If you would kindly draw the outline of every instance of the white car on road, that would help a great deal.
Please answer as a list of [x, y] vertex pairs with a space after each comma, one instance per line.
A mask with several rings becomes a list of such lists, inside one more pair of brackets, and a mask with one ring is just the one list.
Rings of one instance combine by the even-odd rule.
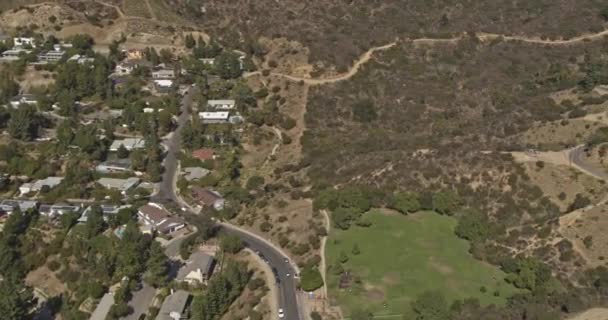
[[283, 319], [284, 317], [284, 312], [282, 308], [281, 307], [278, 311], [278, 315], [280, 319]]

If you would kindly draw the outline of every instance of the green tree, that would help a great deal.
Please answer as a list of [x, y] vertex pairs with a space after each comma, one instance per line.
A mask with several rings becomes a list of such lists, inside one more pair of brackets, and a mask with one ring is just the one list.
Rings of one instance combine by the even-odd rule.
[[77, 34], [72, 37], [71, 42], [73, 48], [79, 51], [78, 52], [78, 53], [83, 54], [85, 53], [93, 47], [94, 41], [93, 39], [90, 35], [86, 34]]
[[321, 287], [324, 283], [321, 275], [318, 269], [309, 267], [303, 269], [301, 273], [301, 279], [300, 284], [301, 288], [305, 291], [313, 291]]
[[124, 159], [129, 157], [129, 152], [124, 145], [121, 144], [117, 150], [116, 156], [120, 159]]
[[19, 93], [20, 88], [18, 84], [14, 79], [13, 75], [6, 69], [0, 71], [0, 104], [4, 104], [8, 102], [11, 98]]
[[169, 268], [168, 259], [163, 250], [159, 242], [156, 241], [152, 241], [150, 246], [149, 253], [149, 257], [147, 261], [146, 266], [147, 274], [145, 278], [146, 282], [152, 286], [157, 288], [163, 286], [167, 284], [169, 280]]
[[419, 194], [412, 192], [402, 192], [398, 193], [395, 193], [392, 197], [390, 201], [389, 207], [390, 207], [404, 214], [409, 213], [417, 212], [421, 209], [421, 205], [419, 201]]
[[75, 115], [77, 111], [75, 101], [75, 97], [71, 92], [67, 91], [61, 91], [57, 98], [58, 109], [59, 107], [58, 113], [62, 116], [67, 117], [71, 117]]
[[371, 122], [377, 119], [378, 116], [376, 112], [375, 107], [372, 100], [368, 99], [363, 99], [353, 104], [352, 109], [354, 119], [359, 122], [365, 122], [363, 123]]
[[259, 176], [253, 176], [249, 178], [247, 182], [246, 187], [249, 190], [255, 190], [259, 188], [264, 185], [265, 181], [263, 177]]
[[465, 213], [461, 216], [455, 229], [456, 235], [467, 240], [475, 242], [485, 240], [490, 234], [490, 229], [489, 222], [486, 216], [476, 211], [470, 211]]
[[237, 54], [232, 52], [224, 52], [216, 57], [214, 63], [214, 67], [215, 71], [218, 75], [224, 79], [234, 79], [240, 77], [242, 73], [241, 63]]
[[460, 208], [461, 204], [461, 200], [459, 196], [452, 191], [448, 190], [446, 191], [440, 192], [433, 194], [432, 199], [433, 207], [435, 211], [441, 214], [450, 215], [454, 214], [456, 210]]
[[103, 218], [103, 211], [99, 205], [92, 205], [89, 214], [88, 212], [87, 220], [85, 224], [85, 236], [90, 239], [96, 236], [102, 232], [106, 228], [104, 219]]
[[33, 305], [33, 295], [31, 289], [25, 287], [20, 283], [5, 279], [0, 282], [0, 298], [0, 313], [3, 319], [12, 320], [16, 320], [27, 319], [28, 314], [30, 309]]
[[608, 6], [606, 6], [600, 11], [600, 16], [605, 20], [603, 21], [607, 21], [608, 23]]
[[243, 242], [241, 240], [238, 236], [234, 235], [224, 235], [221, 239], [220, 246], [223, 251], [231, 254], [235, 254], [242, 250], [244, 246]]
[[22, 104], [17, 109], [11, 110], [11, 114], [7, 129], [10, 136], [13, 138], [26, 141], [30, 141], [37, 137], [39, 129], [41, 126], [41, 122], [34, 106], [26, 104]]
[[75, 136], [73, 131], [72, 128], [74, 125], [72, 121], [66, 120], [67, 121], [62, 121], [57, 128], [56, 134], [58, 142], [59, 145], [65, 147], [69, 146], [72, 142]]
[[449, 319], [449, 311], [448, 304], [444, 296], [440, 292], [434, 291], [427, 291], [418, 296], [411, 304], [412, 309], [416, 315], [416, 320], [444, 320]]
[[191, 49], [195, 47], [196, 43], [196, 42], [192, 34], [189, 34], [185, 36], [185, 44], [186, 48]]

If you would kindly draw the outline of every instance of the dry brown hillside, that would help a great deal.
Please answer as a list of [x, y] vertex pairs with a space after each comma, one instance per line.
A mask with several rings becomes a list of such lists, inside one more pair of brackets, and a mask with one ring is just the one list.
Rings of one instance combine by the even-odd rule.
[[422, 36], [434, 36], [454, 34], [472, 31], [520, 35], [544, 36], [549, 38], [570, 37], [583, 33], [598, 31], [604, 27], [604, 21], [600, 16], [602, 2], [591, 0], [517, 0], [513, 1], [469, 0], [456, 2], [447, 0], [432, 1], [424, 0], [317, 0], [310, 1], [292, 0], [239, 0], [235, 1], [171, 0], [157, 0], [171, 2], [178, 11], [208, 29], [215, 30], [215, 34], [229, 41], [249, 36], [255, 38], [260, 36], [273, 37], [281, 36], [298, 41], [310, 48], [312, 62], [334, 65], [343, 70], [359, 55], [370, 47], [389, 42], [398, 37], [416, 38]]

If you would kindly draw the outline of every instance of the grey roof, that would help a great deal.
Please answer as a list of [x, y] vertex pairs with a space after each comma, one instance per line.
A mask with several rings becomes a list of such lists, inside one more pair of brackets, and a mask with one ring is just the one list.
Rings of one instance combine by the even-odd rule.
[[0, 203], [0, 210], [7, 211], [12, 211], [18, 208], [22, 211], [26, 211], [30, 209], [35, 208], [38, 206], [38, 202], [34, 201], [22, 200], [10, 200], [6, 199], [8, 200], [2, 200]]
[[[104, 216], [104, 220], [107, 220], [107, 215], [117, 214], [121, 209], [130, 207], [130, 205], [126, 205], [120, 206], [115, 205], [101, 204], [100, 206]], [[78, 222], [85, 222], [88, 220], [88, 216], [92, 209], [92, 207], [88, 206], [84, 211], [81, 216], [78, 220]]]
[[140, 149], [145, 147], [145, 141], [141, 138], [126, 138], [122, 140], [114, 140], [110, 148], [111, 151], [117, 151], [121, 144], [122, 145], [128, 150]]
[[190, 294], [183, 290], [179, 290], [167, 297], [164, 301], [156, 318], [156, 320], [174, 320], [170, 315], [173, 311], [181, 315], [186, 307]]
[[42, 204], [44, 205], [40, 205], [39, 210], [38, 210], [40, 214], [50, 216], [54, 216], [57, 214], [62, 215], [68, 212], [79, 212], [82, 208], [82, 206], [74, 205], [65, 205], [61, 204], [57, 205]]
[[126, 171], [130, 170], [131, 165], [131, 161], [128, 157], [124, 159], [119, 159], [106, 161], [96, 166], [96, 171], [100, 172], [104, 172], [114, 170], [122, 170]]
[[109, 293], [106, 293], [102, 298], [95, 309], [90, 318], [90, 320], [105, 320], [108, 313], [109, 313], [110, 309], [114, 303], [114, 298], [113, 294]]
[[200, 269], [205, 276], [210, 276], [213, 266], [214, 261], [214, 257], [211, 256], [199, 251], [192, 253], [186, 263], [186, 264], [179, 269], [176, 279], [180, 281], [184, 280], [189, 273], [198, 269]]
[[183, 169], [184, 173], [183, 173], [186, 180], [189, 181], [200, 179], [206, 176], [210, 173], [210, 170], [200, 167], [187, 167]]
[[218, 109], [233, 109], [235, 105], [235, 100], [225, 99], [221, 100], [208, 100], [207, 105], [208, 107]]
[[97, 183], [108, 189], [113, 189], [121, 191], [126, 191], [136, 186], [140, 182], [139, 178], [132, 177], [127, 179], [107, 178], [100, 178]]

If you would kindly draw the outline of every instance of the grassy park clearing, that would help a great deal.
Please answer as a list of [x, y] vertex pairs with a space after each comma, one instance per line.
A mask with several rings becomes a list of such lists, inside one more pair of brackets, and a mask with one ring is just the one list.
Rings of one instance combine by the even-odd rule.
[[[468, 252], [469, 243], [455, 236], [453, 231], [457, 223], [456, 219], [429, 212], [423, 212], [406, 216], [378, 211], [371, 211], [364, 217], [373, 223], [370, 227], [352, 226], [348, 231], [333, 229], [326, 244], [326, 252], [328, 267], [327, 277], [330, 299], [342, 307], [346, 314], [355, 309], [368, 309], [377, 315], [386, 314], [400, 314], [408, 311], [410, 303], [417, 295], [428, 290], [436, 290], [442, 292], [449, 301], [473, 297], [478, 298], [481, 304], [503, 304], [508, 296], [516, 292], [515, 288], [504, 281], [505, 274], [497, 268], [474, 259]], [[344, 270], [350, 270], [352, 276], [347, 289], [339, 289], [340, 276], [336, 275], [334, 266], [347, 255], [348, 259], [343, 265]]]

